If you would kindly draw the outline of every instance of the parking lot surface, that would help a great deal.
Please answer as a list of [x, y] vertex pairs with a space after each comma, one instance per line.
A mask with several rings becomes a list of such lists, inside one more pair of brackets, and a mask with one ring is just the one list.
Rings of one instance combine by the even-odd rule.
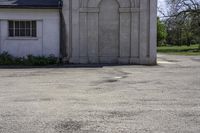
[[200, 56], [185, 56], [163, 55], [158, 55], [158, 66], [110, 66], [88, 67], [83, 68], [79, 67], [53, 68], [37, 68], [15, 69], [0, 69], [0, 133], [91, 133], [200, 133]]

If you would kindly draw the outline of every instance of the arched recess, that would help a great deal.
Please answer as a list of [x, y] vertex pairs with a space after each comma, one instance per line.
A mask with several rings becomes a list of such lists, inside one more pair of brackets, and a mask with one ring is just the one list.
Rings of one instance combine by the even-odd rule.
[[140, 1], [142, 0], [131, 0], [131, 7], [132, 5], [131, 14], [131, 56], [130, 63], [137, 63], [137, 61], [140, 55], [138, 54], [140, 54], [139, 49], [140, 51], [140, 41], [139, 43], [140, 34], [139, 36], [140, 30]]
[[131, 0], [131, 7], [134, 8], [139, 8], [140, 4], [140, 0]]
[[108, 63], [112, 61], [113, 62], [117, 63], [119, 54], [119, 23], [120, 25], [119, 18], [120, 20], [119, 11], [119, 4], [117, 0], [102, 0], [100, 3], [99, 8], [100, 12], [99, 13], [99, 54], [100, 62], [103, 63]]
[[80, 0], [80, 7], [82, 8], [86, 8], [88, 4], [88, 0]]
[[[118, 7], [123, 8], [128, 8], [129, 7], [130, 9], [131, 5], [131, 0], [116, 0], [119, 4], [120, 6]], [[88, 2], [87, 7], [98, 7], [102, 4], [100, 3], [104, 0], [87, 0]]]
[[[80, 40], [81, 38], [80, 45], [80, 49], [82, 52], [81, 56], [84, 57], [88, 56], [89, 58], [88, 62], [92, 63], [98, 63], [99, 61], [99, 57], [103, 55], [113, 56], [116, 57], [117, 53], [113, 52], [115, 54], [106, 53], [106, 54], [100, 50], [102, 46], [102, 41], [109, 40], [101, 38], [103, 34], [101, 32], [107, 28], [108, 28], [108, 32], [111, 26], [105, 25], [104, 29], [101, 29], [102, 25], [104, 25], [101, 21], [102, 18], [101, 13], [102, 4], [106, 1], [110, 1], [111, 0], [80, 0]], [[115, 22], [114, 27], [119, 27], [112, 31], [115, 31], [118, 35], [118, 39], [115, 39], [119, 42], [114, 42], [118, 45], [118, 55], [119, 61], [126, 63], [129, 63], [129, 60], [132, 56], [137, 57], [138, 53], [136, 50], [138, 49], [138, 44], [139, 46], [137, 39], [138, 39], [137, 30], [138, 26], [139, 4], [139, 0], [112, 0], [115, 4], [113, 5], [118, 5], [117, 7], [115, 6], [114, 13], [117, 13], [113, 16], [117, 16]], [[112, 24], [114, 19], [113, 17], [110, 23], [111, 24]], [[86, 50], [85, 51], [86, 44], [88, 49]], [[105, 14], [105, 16], [109, 16], [109, 14]], [[135, 54], [131, 54], [134, 53], [131, 51], [135, 51]], [[108, 42], [104, 42], [104, 43], [108, 43], [109, 41]], [[112, 48], [108, 48], [106, 49], [110, 49]], [[136, 45], [136, 48], [132, 48], [135, 47]], [[133, 23], [136, 22], [136, 24]], [[109, 37], [109, 35], [106, 36]], [[113, 12], [108, 12], [111, 13]]]

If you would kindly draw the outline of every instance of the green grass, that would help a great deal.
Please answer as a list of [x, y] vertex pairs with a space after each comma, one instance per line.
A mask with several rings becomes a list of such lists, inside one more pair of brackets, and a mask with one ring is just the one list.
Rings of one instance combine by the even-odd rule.
[[187, 45], [181, 46], [164, 46], [158, 47], [158, 52], [161, 53], [171, 54], [182, 55], [200, 55], [200, 51], [199, 46], [197, 43], [196, 45], [186, 46]]

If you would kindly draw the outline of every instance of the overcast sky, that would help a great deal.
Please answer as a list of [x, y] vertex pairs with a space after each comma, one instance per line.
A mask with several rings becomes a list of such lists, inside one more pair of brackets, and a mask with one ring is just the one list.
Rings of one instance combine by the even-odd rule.
[[165, 0], [158, 0], [158, 5], [163, 6], [165, 6]]
[[[165, 0], [158, 0], [158, 5], [159, 9], [161, 9], [164, 13], [166, 8], [167, 8], [165, 2]], [[161, 15], [158, 11], [158, 15], [161, 16]]]

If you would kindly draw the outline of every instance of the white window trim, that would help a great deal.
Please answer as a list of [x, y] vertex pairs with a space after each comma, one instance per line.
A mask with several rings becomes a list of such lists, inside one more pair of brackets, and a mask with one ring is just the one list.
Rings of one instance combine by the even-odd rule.
[[[37, 22], [39, 21], [35, 20], [7, 20], [8, 29], [7, 32], [8, 30], [7, 40], [38, 40], [38, 36], [37, 29], [38, 31], [37, 26]], [[32, 23], [30, 23], [30, 36], [15, 36], [15, 25], [15, 21], [20, 21], [18, 22], [23, 21], [31, 21], [29, 22], [35, 21], [36, 23], [36, 37], [32, 36], [32, 31], [31, 33], [32, 29]], [[14, 28], [13, 34], [14, 36], [9, 36], [9, 21], [13, 21], [14, 23], [13, 30]]]
[[7, 37], [7, 40], [39, 40], [39, 38], [37, 37]]

